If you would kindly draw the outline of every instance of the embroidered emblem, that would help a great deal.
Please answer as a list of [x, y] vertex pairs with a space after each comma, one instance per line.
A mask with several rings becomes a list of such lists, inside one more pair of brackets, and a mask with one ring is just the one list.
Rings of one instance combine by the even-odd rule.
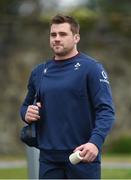
[[79, 62], [75, 64], [74, 67], [75, 67], [74, 70], [78, 70], [80, 68], [81, 64]]

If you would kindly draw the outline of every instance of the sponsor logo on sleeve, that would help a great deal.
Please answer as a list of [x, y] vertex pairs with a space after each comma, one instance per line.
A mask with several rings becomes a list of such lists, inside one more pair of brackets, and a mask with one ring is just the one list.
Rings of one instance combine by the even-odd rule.
[[103, 78], [100, 79], [100, 82], [104, 82], [109, 84], [108, 77], [105, 71], [102, 71], [101, 73]]

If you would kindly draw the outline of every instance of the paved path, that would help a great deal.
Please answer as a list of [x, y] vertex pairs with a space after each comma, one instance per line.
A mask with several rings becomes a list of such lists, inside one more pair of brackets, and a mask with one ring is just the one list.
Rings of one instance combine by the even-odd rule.
[[17, 168], [26, 167], [27, 165], [26, 161], [22, 160], [18, 160], [16, 161], [0, 161], [0, 169], [5, 168]]
[[[0, 161], [0, 169], [9, 168], [16, 168], [27, 167], [27, 162], [23, 160], [19, 160], [15, 161]], [[124, 162], [103, 162], [102, 165], [103, 168], [112, 169], [121, 169], [119, 168], [126, 169], [131, 169], [131, 163], [126, 162], [122, 163]]]
[[131, 163], [125, 162], [103, 162], [102, 165], [103, 168], [112, 169], [131, 169]]

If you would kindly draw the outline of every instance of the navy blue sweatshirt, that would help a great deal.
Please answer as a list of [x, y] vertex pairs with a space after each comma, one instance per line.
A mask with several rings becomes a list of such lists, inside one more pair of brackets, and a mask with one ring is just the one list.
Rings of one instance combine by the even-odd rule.
[[24, 121], [27, 106], [33, 103], [34, 97], [37, 90], [38, 92], [38, 96], [42, 106], [40, 113], [41, 119], [38, 124], [37, 128], [38, 132], [38, 141], [40, 149], [51, 150], [73, 150], [78, 146], [85, 143], [89, 142], [94, 143], [100, 150], [101, 148], [106, 136], [111, 128], [114, 120], [114, 108], [112, 99], [111, 90], [108, 77], [103, 67], [99, 62], [84, 54], [80, 53], [75, 56], [69, 59], [63, 60], [58, 61], [53, 59], [44, 64], [39, 65], [32, 71], [29, 82], [28, 87], [28, 92], [24, 102], [21, 107], [21, 116]]

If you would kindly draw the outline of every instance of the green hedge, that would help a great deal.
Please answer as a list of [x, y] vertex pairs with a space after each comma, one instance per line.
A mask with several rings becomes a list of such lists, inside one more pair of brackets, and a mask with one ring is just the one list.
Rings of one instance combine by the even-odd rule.
[[108, 153], [112, 153], [123, 154], [131, 154], [131, 135], [122, 135], [118, 137], [116, 139], [112, 140], [112, 143], [111, 141], [107, 148], [105, 148]]

